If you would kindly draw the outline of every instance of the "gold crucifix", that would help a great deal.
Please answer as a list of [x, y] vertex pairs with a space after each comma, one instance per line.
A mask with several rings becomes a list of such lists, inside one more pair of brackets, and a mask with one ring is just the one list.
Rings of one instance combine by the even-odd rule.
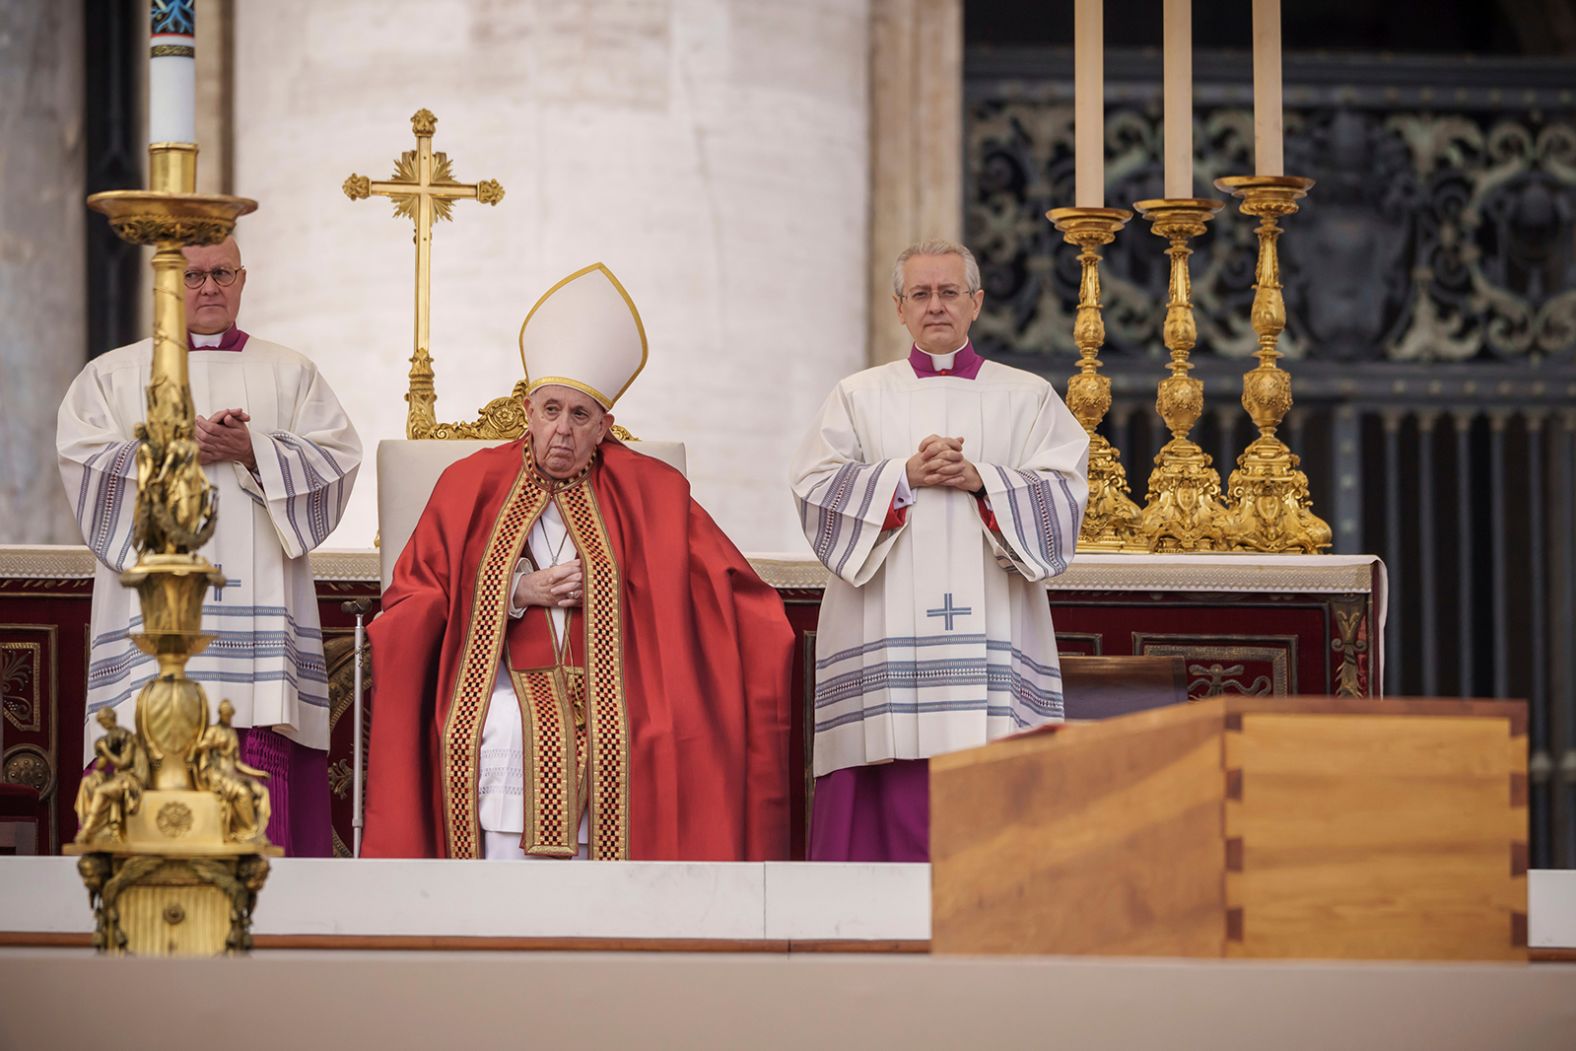
[[437, 118], [424, 107], [411, 118], [412, 129], [417, 138], [417, 149], [403, 152], [396, 162], [394, 175], [386, 181], [376, 181], [353, 173], [343, 184], [344, 193], [353, 201], [379, 195], [392, 198], [396, 217], [402, 216], [414, 220], [416, 250], [415, 343], [409, 376], [407, 438], [426, 438], [436, 425], [434, 375], [429, 348], [430, 320], [430, 269], [432, 226], [435, 221], [450, 220], [453, 200], [475, 199], [484, 204], [495, 205], [505, 196], [502, 186], [494, 179], [472, 184], [455, 182], [447, 154], [431, 150]]

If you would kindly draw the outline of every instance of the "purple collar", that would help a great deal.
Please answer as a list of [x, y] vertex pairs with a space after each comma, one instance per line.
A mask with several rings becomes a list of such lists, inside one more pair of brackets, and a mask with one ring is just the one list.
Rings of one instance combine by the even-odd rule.
[[219, 345], [208, 347], [197, 347], [189, 331], [188, 336], [188, 351], [224, 351], [239, 352], [243, 350], [250, 335], [233, 324], [223, 333]]
[[926, 378], [938, 376], [947, 376], [968, 380], [975, 379], [984, 360], [974, 350], [971, 342], [967, 342], [955, 354], [952, 368], [948, 370], [936, 370], [932, 357], [915, 346], [911, 350], [908, 360], [918, 378]]

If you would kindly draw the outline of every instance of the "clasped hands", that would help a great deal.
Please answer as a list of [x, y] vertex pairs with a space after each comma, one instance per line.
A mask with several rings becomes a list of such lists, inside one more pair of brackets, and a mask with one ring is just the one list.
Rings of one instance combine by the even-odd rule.
[[204, 467], [217, 462], [231, 461], [239, 463], [252, 471], [256, 471], [256, 461], [247, 424], [251, 418], [244, 409], [232, 408], [218, 411], [206, 418], [199, 415], [195, 420], [195, 437], [199, 447], [200, 462]]
[[517, 583], [514, 593], [514, 604], [517, 609], [535, 606], [566, 608], [580, 606], [583, 593], [583, 574], [579, 558], [568, 562], [522, 575]]
[[976, 492], [984, 486], [976, 467], [964, 458], [962, 451], [964, 439], [940, 436], [933, 434], [921, 440], [917, 452], [906, 461], [906, 478], [912, 490], [924, 487], [951, 487], [970, 493]]

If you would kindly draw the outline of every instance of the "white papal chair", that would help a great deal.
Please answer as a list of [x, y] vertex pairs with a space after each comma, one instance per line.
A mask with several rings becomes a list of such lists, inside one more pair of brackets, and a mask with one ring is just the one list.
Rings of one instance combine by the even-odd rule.
[[[442, 472], [453, 463], [479, 450], [503, 443], [495, 440], [443, 439], [439, 440], [386, 440], [379, 443], [377, 458], [378, 504], [381, 588], [386, 590], [391, 581], [394, 566], [407, 543]], [[684, 473], [686, 468], [685, 447], [681, 442], [633, 441], [628, 444], [631, 449], [664, 461]]]

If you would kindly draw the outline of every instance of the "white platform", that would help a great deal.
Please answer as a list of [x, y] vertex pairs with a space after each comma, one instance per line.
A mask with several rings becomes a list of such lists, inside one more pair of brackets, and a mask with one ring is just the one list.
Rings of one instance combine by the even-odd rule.
[[[845, 941], [924, 941], [930, 938], [929, 865], [818, 864], [794, 863], [721, 864], [636, 862], [612, 864], [276, 859], [253, 921], [258, 935], [558, 938]], [[72, 857], [0, 858], [0, 932], [66, 934], [91, 931], [91, 913]], [[1529, 877], [1529, 948], [1576, 948], [1576, 871], [1538, 870]]]
[[1529, 948], [1576, 948], [1576, 870], [1531, 870], [1528, 875]]
[[[926, 940], [930, 936], [929, 867], [925, 865], [627, 863], [622, 864], [276, 859], [254, 917], [254, 935], [282, 935], [771, 940]], [[91, 913], [72, 857], [0, 858], [0, 932], [85, 933], [92, 930]]]

